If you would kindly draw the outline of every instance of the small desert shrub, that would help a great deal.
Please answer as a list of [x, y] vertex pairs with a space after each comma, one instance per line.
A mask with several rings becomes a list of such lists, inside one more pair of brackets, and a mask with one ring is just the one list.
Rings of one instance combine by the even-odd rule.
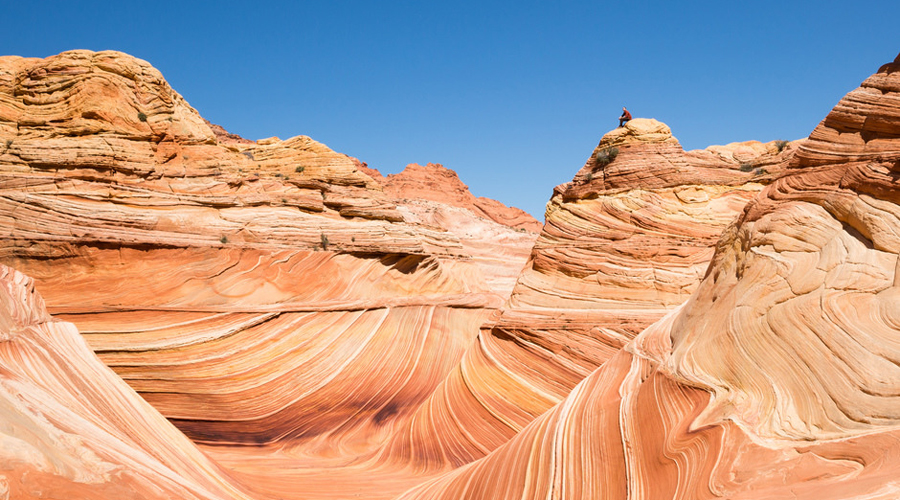
[[243, 155], [247, 158], [251, 160], [255, 160], [253, 153], [249, 151], [246, 151], [241, 153]]
[[322, 247], [323, 250], [327, 250], [329, 243], [328, 237], [323, 232], [320, 236], [321, 243]]
[[775, 140], [775, 145], [779, 153], [783, 151], [789, 143], [789, 141], [781, 140], [777, 140], [776, 142]]
[[754, 168], [753, 164], [748, 162], [744, 162], [746, 163], [741, 163], [739, 168], [741, 172], [749, 172], [753, 170]]
[[222, 235], [220, 239], [220, 243], [225, 244], [229, 243], [228, 242], [227, 236]]
[[147, 120], [147, 116], [145, 113], [141, 112], [139, 112], [137, 116], [138, 116], [138, 119], [142, 122], [146, 122]]
[[297, 173], [301, 173], [304, 172], [305, 168], [304, 166], [298, 166], [295, 168], [295, 172]]
[[611, 147], [600, 151], [597, 153], [594, 159], [594, 163], [596, 167], [603, 167], [615, 160], [619, 153], [619, 149], [615, 147]]
[[586, 180], [587, 182], [591, 182], [593, 179], [593, 172], [588, 172], [586, 176]]
[[284, 174], [283, 174], [279, 172], [277, 173], [275, 173], [274, 176], [280, 178], [284, 177]]

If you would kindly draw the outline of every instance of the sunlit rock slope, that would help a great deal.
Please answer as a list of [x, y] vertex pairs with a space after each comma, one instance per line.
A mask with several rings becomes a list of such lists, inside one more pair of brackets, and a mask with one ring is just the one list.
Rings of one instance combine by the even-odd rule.
[[377, 170], [365, 168], [361, 169], [382, 185], [384, 190], [407, 220], [441, 228], [455, 235], [478, 267], [491, 289], [505, 297], [510, 294], [534, 244], [542, 225], [527, 213], [515, 207], [507, 207], [498, 201], [482, 197], [475, 197], [454, 171], [439, 164], [430, 163], [426, 165], [410, 164], [400, 174], [391, 174], [384, 178]]
[[[900, 497], [900, 306], [897, 298], [900, 245], [900, 59], [885, 66], [840, 102], [806, 141], [738, 143], [685, 153], [664, 123], [638, 118], [606, 135], [573, 181], [557, 187], [547, 207], [546, 222], [526, 262], [532, 236], [449, 200], [412, 198], [356, 161], [306, 137], [248, 141], [207, 123], [146, 63], [120, 53], [75, 51], [44, 59], [0, 58], [0, 264], [0, 291], [0, 498], [292, 498], [652, 499], [755, 498], [890, 499]], [[404, 182], [413, 193], [441, 189], [415, 180], [415, 167]], [[511, 269], [524, 267], [512, 290]]]
[[[494, 327], [483, 330], [462, 361], [382, 453], [382, 459], [408, 461], [436, 468], [456, 467], [486, 454], [522, 430], [529, 422], [563, 399], [577, 383], [608, 359], [639, 332], [685, 300], [698, 286], [722, 231], [783, 165], [796, 146], [785, 143], [739, 143], [686, 154], [665, 124], [651, 119], [636, 119], [606, 135], [572, 182], [557, 187], [547, 207], [547, 220], [528, 263]], [[443, 429], [436, 440], [433, 428]]]
[[159, 413], [144, 401], [93, 354], [72, 324], [54, 320], [49, 316], [31, 278], [0, 264], [0, 499], [54, 498], [105, 499], [116, 498], [179, 499], [216, 499], [249, 498], [237, 484]]
[[900, 306], [897, 277], [900, 237], [900, 57], [848, 94], [799, 148], [786, 173], [764, 189], [723, 232], [705, 277], [686, 303], [649, 327], [580, 383], [562, 401], [485, 458], [407, 492], [401, 499], [472, 498], [635, 498], [658, 499], [748, 498], [891, 499], [900, 497]]
[[[149, 64], [118, 52], [73, 51], [44, 59], [0, 57], [0, 261], [34, 277], [53, 315], [76, 324], [92, 349], [133, 388], [196, 442], [220, 445], [276, 445], [310, 455], [354, 455], [380, 442], [426, 398], [458, 361], [480, 327], [506, 296], [492, 286], [458, 237], [443, 228], [408, 218], [373, 179], [358, 170], [358, 162], [307, 137], [247, 141], [212, 129]], [[500, 255], [504, 244], [531, 244], [526, 240], [492, 241]], [[523, 249], [506, 253], [518, 257], [520, 269], [527, 257]]]

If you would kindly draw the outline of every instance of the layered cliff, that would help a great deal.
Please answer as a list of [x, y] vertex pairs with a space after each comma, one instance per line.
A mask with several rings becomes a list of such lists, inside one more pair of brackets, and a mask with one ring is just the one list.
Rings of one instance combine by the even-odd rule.
[[470, 255], [491, 288], [504, 297], [509, 296], [534, 244], [542, 225], [527, 213], [515, 207], [508, 207], [495, 200], [474, 196], [454, 171], [439, 164], [430, 163], [426, 165], [410, 164], [400, 174], [390, 174], [385, 178], [377, 170], [365, 168], [361, 169], [382, 185], [384, 190], [407, 220], [440, 228], [453, 234], [458, 238], [465, 252]]
[[387, 178], [307, 137], [246, 141], [206, 122], [148, 64], [120, 53], [76, 51], [45, 59], [0, 58], [0, 261], [34, 277], [0, 266], [0, 497], [19, 498], [685, 498], [897, 498], [900, 426], [897, 271], [900, 267], [900, 59], [886, 66], [845, 97], [804, 142], [744, 142], [685, 153], [666, 125], [640, 117], [606, 135], [573, 180], [554, 189], [543, 228], [528, 256], [533, 235], [486, 216], [452, 172], [433, 164]]

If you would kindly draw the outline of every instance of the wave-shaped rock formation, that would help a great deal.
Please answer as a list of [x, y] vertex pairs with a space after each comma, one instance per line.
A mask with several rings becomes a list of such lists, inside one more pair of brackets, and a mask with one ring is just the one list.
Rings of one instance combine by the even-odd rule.
[[[483, 330], [460, 364], [404, 429], [393, 437], [385, 457], [411, 460], [437, 468], [457, 467], [485, 455], [521, 431], [527, 424], [564, 398], [571, 389], [642, 330], [687, 299], [699, 284], [720, 234], [778, 170], [795, 149], [787, 144], [742, 143], [686, 154], [665, 124], [651, 119], [636, 119], [606, 135], [572, 182], [557, 187], [547, 209], [547, 221], [510, 299], [494, 327]], [[439, 440], [433, 438], [433, 427], [444, 429]]]
[[797, 151], [787, 172], [762, 191], [724, 232], [703, 280], [684, 305], [653, 324], [575, 387], [566, 398], [487, 457], [407, 492], [400, 498], [644, 498], [651, 499], [756, 498], [887, 499], [900, 497], [900, 343], [900, 284], [897, 277], [900, 247], [900, 56], [843, 99]]
[[[53, 315], [75, 324], [98, 357], [195, 442], [210, 444], [220, 454], [231, 445], [288, 450], [295, 456], [354, 457], [384, 440], [455, 366], [481, 326], [509, 294], [490, 273], [515, 274], [524, 266], [533, 236], [506, 226], [494, 231], [515, 236], [487, 242], [506, 261], [493, 267], [473, 258], [455, 233], [406, 215], [372, 178], [359, 170], [357, 161], [306, 137], [248, 141], [211, 128], [149, 64], [117, 52], [72, 51], [44, 59], [0, 57], [0, 261], [34, 277]], [[506, 250], [503, 245], [526, 245], [526, 249]], [[464, 224], [465, 214], [456, 214], [458, 224]]]
[[31, 278], [0, 264], [0, 499], [69, 498], [225, 499], [251, 497], [188, 439], [97, 358], [71, 323], [52, 320]]
[[[0, 58], [0, 261], [31, 276], [0, 267], [0, 497], [21, 498], [514, 498], [753, 498], [892, 499], [900, 496], [900, 313], [897, 272], [900, 262], [900, 56], [845, 97], [804, 142], [738, 143], [685, 153], [665, 124], [638, 118], [606, 135], [573, 180], [556, 188], [527, 264], [520, 246], [534, 236], [487, 219], [458, 199], [410, 199], [410, 192], [440, 191], [426, 174], [439, 167], [414, 167], [395, 184], [308, 137], [247, 141], [206, 123], [148, 64], [119, 53], [75, 51], [44, 59]], [[481, 236], [514, 235], [493, 240], [496, 255], [521, 255], [524, 267], [505, 303], [512, 264], [492, 263]]]

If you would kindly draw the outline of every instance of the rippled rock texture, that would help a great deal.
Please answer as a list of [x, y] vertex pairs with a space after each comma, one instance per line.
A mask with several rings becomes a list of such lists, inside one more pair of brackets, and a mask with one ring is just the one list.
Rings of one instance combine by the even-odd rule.
[[209, 459], [188, 439], [97, 358], [71, 323], [51, 319], [31, 278], [0, 264], [0, 499], [56, 498], [98, 498], [206, 499], [251, 498], [223, 470]]
[[410, 163], [400, 174], [390, 174], [385, 178], [376, 170], [364, 166], [360, 168], [383, 186], [385, 192], [393, 201], [406, 220], [440, 228], [453, 234], [458, 238], [466, 253], [472, 256], [473, 262], [480, 270], [491, 289], [505, 297], [509, 296], [534, 244], [542, 225], [527, 213], [515, 207], [507, 207], [498, 201], [482, 197], [475, 197], [454, 171], [439, 164], [430, 163], [424, 166]]
[[[494, 326], [483, 330], [460, 364], [404, 429], [393, 437], [386, 458], [410, 460], [436, 468], [456, 467], [482, 457], [521, 431], [528, 423], [565, 398], [574, 386], [617, 352], [638, 333], [686, 300], [699, 284], [720, 234], [796, 149], [787, 144], [742, 143], [686, 154], [665, 124], [652, 119], [636, 119], [606, 135], [573, 181], [557, 187], [547, 209], [547, 220], [526, 267]], [[596, 160], [614, 147], [616, 157], [607, 163]], [[761, 167], [745, 168], [749, 162], [768, 166], [769, 172], [760, 172]], [[445, 429], [439, 440], [433, 439], [432, 427]]]
[[900, 61], [885, 67], [842, 100], [791, 159], [790, 168], [752, 200], [718, 240], [711, 265], [687, 302], [643, 331], [573, 389], [565, 398], [488, 456], [405, 493], [403, 499], [470, 498], [755, 498], [888, 499], [900, 496], [900, 342], [900, 298], [897, 277], [900, 248], [900, 113]]
[[[511, 264], [492, 263], [480, 238], [492, 238], [496, 255], [518, 255], [530, 236], [444, 199], [415, 200], [354, 160], [306, 137], [246, 141], [207, 124], [148, 64], [118, 53], [76, 51], [42, 60], [0, 57], [0, 261], [27, 273], [0, 269], [0, 497], [293, 498], [635, 498], [654, 499], [753, 498], [892, 499], [900, 496], [900, 312], [897, 271], [900, 267], [900, 61], [887, 65], [842, 100], [806, 141], [745, 142], [684, 153], [665, 123], [638, 118], [606, 135], [573, 180], [554, 189], [543, 228], [507, 301]], [[436, 189], [407, 179], [419, 192]], [[51, 320], [33, 289], [44, 294]]]
[[[372, 449], [408, 417], [457, 363], [485, 320], [501, 305], [525, 261], [534, 236], [463, 211], [454, 214], [456, 226], [472, 225], [500, 236], [479, 249], [505, 258], [493, 265], [469, 252], [474, 244], [396, 204], [373, 179], [358, 169], [360, 163], [305, 136], [247, 141], [210, 126], [149, 64], [121, 53], [74, 51], [44, 59], [0, 58], [0, 261], [34, 277], [55, 317], [74, 323], [99, 358], [196, 443], [207, 445], [225, 461], [247, 449], [263, 450], [264, 456], [313, 456], [322, 459], [356, 457]], [[235, 459], [235, 468], [252, 462]]]

